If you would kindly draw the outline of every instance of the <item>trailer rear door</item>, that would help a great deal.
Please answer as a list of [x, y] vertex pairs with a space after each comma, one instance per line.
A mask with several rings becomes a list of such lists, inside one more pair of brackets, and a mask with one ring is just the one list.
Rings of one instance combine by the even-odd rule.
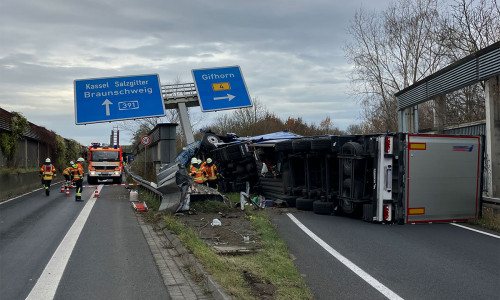
[[481, 136], [447, 136], [407, 135], [406, 160], [407, 164], [406, 173], [407, 178], [406, 193], [406, 223], [464, 221], [477, 216], [479, 207], [482, 163], [481, 155], [482, 151]]

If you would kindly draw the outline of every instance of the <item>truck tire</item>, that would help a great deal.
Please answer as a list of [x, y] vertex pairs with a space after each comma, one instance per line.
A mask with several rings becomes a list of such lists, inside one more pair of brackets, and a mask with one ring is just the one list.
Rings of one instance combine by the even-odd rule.
[[330, 150], [332, 145], [332, 141], [330, 137], [319, 137], [311, 140], [311, 150], [320, 151], [326, 151]]
[[329, 215], [333, 213], [333, 204], [332, 202], [320, 201], [314, 201], [313, 206], [313, 212], [317, 214], [325, 215]]
[[206, 150], [212, 150], [216, 148], [216, 144], [218, 143], [222, 143], [222, 141], [217, 135], [210, 133], [205, 133], [203, 137], [201, 142], [201, 146]]
[[293, 140], [287, 140], [275, 144], [275, 150], [278, 152], [288, 152], [292, 151], [292, 146]]
[[309, 138], [305, 138], [301, 139], [298, 139], [293, 141], [292, 144], [292, 148], [294, 153], [301, 152], [306, 152], [310, 150], [311, 148], [311, 139]]
[[343, 154], [356, 156], [361, 154], [363, 150], [362, 145], [356, 142], [348, 142], [344, 144], [341, 149], [341, 153]]
[[344, 213], [349, 215], [354, 213], [355, 212], [357, 207], [355, 203], [354, 202], [343, 199], [339, 201], [340, 202], [342, 210]]
[[302, 197], [296, 199], [296, 207], [298, 210], [302, 210], [311, 211], [313, 208], [313, 204], [314, 200], [313, 199], [303, 198]]

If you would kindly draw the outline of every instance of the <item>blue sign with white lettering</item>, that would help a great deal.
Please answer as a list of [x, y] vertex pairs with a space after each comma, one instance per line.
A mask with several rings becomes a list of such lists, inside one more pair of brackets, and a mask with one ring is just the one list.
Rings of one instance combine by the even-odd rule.
[[130, 119], [164, 116], [165, 110], [158, 73], [151, 75], [143, 75], [87, 79], [79, 79], [74, 81], [75, 109], [75, 121], [76, 125], [83, 124], [105, 122]]
[[241, 70], [239, 66], [230, 66], [232, 67], [227, 67], [204, 69], [198, 69], [192, 70], [192, 74], [197, 92], [199, 101], [202, 111], [212, 111], [248, 107], [252, 106], [252, 104]]

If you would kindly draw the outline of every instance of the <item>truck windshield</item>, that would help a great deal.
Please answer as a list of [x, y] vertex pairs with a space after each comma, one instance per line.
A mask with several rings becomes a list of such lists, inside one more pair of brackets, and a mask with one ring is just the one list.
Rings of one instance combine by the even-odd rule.
[[117, 151], [92, 151], [90, 160], [93, 161], [119, 161], [119, 152]]

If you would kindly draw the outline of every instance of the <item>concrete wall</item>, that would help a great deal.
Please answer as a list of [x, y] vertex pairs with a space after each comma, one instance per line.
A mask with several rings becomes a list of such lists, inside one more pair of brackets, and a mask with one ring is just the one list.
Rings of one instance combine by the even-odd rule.
[[37, 188], [41, 188], [41, 180], [39, 176], [39, 171], [26, 173], [8, 174], [0, 174], [0, 201], [1, 201], [23, 194], [33, 190]]

